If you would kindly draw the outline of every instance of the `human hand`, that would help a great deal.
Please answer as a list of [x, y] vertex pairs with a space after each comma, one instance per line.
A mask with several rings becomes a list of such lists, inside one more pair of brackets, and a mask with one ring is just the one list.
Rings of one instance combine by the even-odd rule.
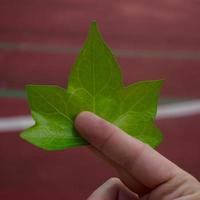
[[135, 200], [139, 199], [144, 200], [200, 200], [200, 183], [192, 176], [161, 155], [151, 147], [130, 136], [117, 127], [92, 113], [88, 112], [82, 112], [77, 117], [75, 121], [75, 126], [83, 138], [84, 138], [93, 146], [96, 153], [102, 156], [112, 164], [115, 166], [119, 173], [120, 179], [116, 178], [112, 178], [107, 181], [95, 191], [92, 194], [87, 200]]

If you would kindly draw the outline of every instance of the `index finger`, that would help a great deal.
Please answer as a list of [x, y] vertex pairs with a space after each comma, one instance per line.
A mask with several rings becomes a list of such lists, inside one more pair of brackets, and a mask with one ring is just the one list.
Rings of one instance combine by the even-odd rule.
[[76, 130], [77, 129], [81, 135], [85, 139], [101, 152], [112, 160], [120, 165], [128, 171], [133, 177], [146, 186], [150, 188], [153, 188], [167, 181], [175, 176], [180, 170], [175, 164], [168, 160], [152, 148], [151, 147], [132, 137], [117, 127], [103, 119], [94, 114], [86, 111], [79, 114], [75, 121]]

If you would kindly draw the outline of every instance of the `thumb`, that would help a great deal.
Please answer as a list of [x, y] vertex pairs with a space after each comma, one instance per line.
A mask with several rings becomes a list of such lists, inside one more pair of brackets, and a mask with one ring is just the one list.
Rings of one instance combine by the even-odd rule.
[[137, 195], [129, 190], [120, 180], [121, 179], [115, 178], [111, 178], [108, 180], [93, 192], [89, 198], [86, 200], [137, 200], [139, 199]]

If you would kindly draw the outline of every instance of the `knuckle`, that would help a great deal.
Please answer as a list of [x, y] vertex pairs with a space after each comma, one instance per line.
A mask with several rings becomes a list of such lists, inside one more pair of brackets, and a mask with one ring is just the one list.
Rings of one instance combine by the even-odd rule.
[[107, 180], [107, 181], [111, 183], [117, 183], [121, 182], [119, 178], [115, 177], [112, 177]]
[[121, 182], [121, 180], [120, 179], [116, 177], [113, 177], [109, 179], [105, 182], [112, 187], [116, 187], [120, 186]]
[[143, 144], [131, 155], [125, 156], [124, 159], [124, 163], [123, 161], [122, 166], [130, 172], [132, 172], [134, 166], [136, 162], [137, 163], [144, 154], [144, 153], [149, 146], [145, 144]]
[[[112, 177], [110, 178], [100, 186], [97, 190], [102, 187], [105, 186], [108, 188], [116, 188], [120, 186], [121, 182], [119, 178], [115, 177]], [[94, 192], [85, 200], [96, 200], [96, 192]]]
[[106, 133], [105, 134], [104, 138], [102, 138], [102, 140], [98, 147], [99, 149], [103, 151], [110, 142], [112, 139], [116, 130], [114, 130], [116, 129], [108, 124], [104, 124], [102, 125], [103, 127], [103, 131], [104, 129]]

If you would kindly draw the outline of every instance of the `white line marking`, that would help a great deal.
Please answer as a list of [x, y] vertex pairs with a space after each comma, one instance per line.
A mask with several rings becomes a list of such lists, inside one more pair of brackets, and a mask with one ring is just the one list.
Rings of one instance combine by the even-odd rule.
[[[182, 117], [186, 116], [199, 115], [200, 113], [200, 100], [195, 100], [191, 101], [177, 103], [173, 103], [165, 105], [162, 105], [158, 107], [157, 119], [162, 119]], [[32, 126], [34, 123], [34, 122], [30, 116], [17, 116], [15, 117], [8, 117], [0, 118], [0, 132], [4, 132], [21, 131], [27, 128]]]
[[27, 115], [28, 116], [22, 116], [10, 117], [0, 118], [0, 132], [13, 131], [20, 131], [27, 128], [32, 126], [34, 123], [33, 119], [31, 118], [33, 117], [31, 117]]
[[158, 109], [157, 118], [159, 119], [170, 118], [174, 118], [187, 116], [196, 115], [200, 114], [200, 100], [192, 100], [194, 101], [190, 101], [175, 103], [173, 103], [159, 106]]

